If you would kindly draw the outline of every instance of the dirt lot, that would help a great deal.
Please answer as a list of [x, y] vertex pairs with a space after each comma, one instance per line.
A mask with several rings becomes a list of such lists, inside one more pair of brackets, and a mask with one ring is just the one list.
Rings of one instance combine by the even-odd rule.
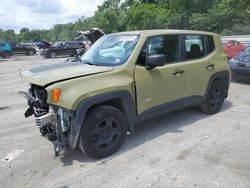
[[250, 187], [250, 84], [237, 82], [231, 83], [229, 95], [220, 113], [212, 116], [203, 114], [195, 108], [188, 109], [173, 113], [136, 126], [136, 133], [135, 137], [129, 135], [124, 146], [115, 155], [99, 161], [88, 158], [78, 150], [69, 152], [62, 156], [54, 158], [52, 144], [39, 135], [39, 131], [32, 118], [25, 119], [23, 114], [26, 109], [26, 100], [17, 94], [17, 90], [27, 90], [28, 84], [20, 78], [19, 71], [39, 65], [63, 61], [63, 58], [48, 60], [37, 56], [29, 57], [24, 55], [7, 60], [0, 59], [0, 160], [12, 153], [18, 155], [11, 162], [0, 161], [0, 187], [122, 187], [227, 187]]

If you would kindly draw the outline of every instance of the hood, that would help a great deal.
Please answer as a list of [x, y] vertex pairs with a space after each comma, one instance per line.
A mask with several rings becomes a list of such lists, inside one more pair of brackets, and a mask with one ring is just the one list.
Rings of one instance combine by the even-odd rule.
[[113, 70], [113, 67], [107, 67], [99, 66], [84, 64], [80, 62], [63, 62], [65, 63], [61, 63], [48, 65], [37, 67], [21, 72], [21, 77], [22, 77], [29, 82], [40, 86], [44, 86], [52, 84], [56, 82], [64, 81], [70, 79], [101, 73], [108, 72]]

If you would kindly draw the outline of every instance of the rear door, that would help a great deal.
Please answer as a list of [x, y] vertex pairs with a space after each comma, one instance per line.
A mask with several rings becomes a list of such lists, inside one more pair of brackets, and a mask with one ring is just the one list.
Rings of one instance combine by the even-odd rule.
[[67, 56], [67, 48], [66, 44], [68, 44], [66, 42], [62, 42], [61, 45], [57, 50], [57, 54], [64, 55], [66, 54]]
[[11, 43], [11, 47], [13, 51], [13, 53], [17, 54], [21, 52], [19, 46], [20, 48], [19, 44], [17, 44], [13, 43], [12, 45]]
[[216, 64], [215, 65], [216, 59], [212, 54], [215, 53], [215, 46], [213, 36], [196, 34], [194, 35], [190, 35], [186, 34], [188, 35], [183, 35], [183, 55], [182, 60], [186, 62], [187, 67], [186, 68], [185, 94], [186, 101], [183, 102], [191, 103], [195, 102], [196, 98], [198, 101], [200, 97], [204, 95], [206, 90], [209, 79], [214, 72], [215, 72]]
[[[181, 103], [180, 100], [182, 98], [184, 90], [185, 72], [185, 66], [183, 63], [179, 63], [180, 57], [180, 35], [163, 35], [159, 36], [149, 37], [144, 45], [139, 56], [135, 69], [135, 77], [137, 105], [137, 109], [139, 114], [153, 107], [166, 103], [172, 102], [173, 107], [179, 107]], [[156, 67], [151, 70], [146, 70], [148, 56], [155, 54], [164, 54], [167, 60], [165, 65], [160, 67]]]

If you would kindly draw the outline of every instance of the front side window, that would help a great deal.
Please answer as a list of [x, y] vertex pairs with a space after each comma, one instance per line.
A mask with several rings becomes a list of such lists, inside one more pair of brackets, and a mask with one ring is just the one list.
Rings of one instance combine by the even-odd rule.
[[146, 64], [146, 62], [147, 56], [159, 54], [164, 54], [166, 57], [166, 63], [172, 63], [178, 61], [180, 56], [180, 43], [179, 36], [177, 35], [167, 35], [165, 36], [159, 36], [149, 37], [141, 51], [141, 52], [138, 58], [137, 64], [145, 66]]
[[179, 37], [176, 35], [170, 35], [168, 36], [158, 36], [149, 38], [148, 43], [148, 55], [163, 54], [166, 56], [166, 63], [169, 63], [174, 62], [179, 60]]
[[96, 42], [93, 45], [81, 58], [82, 61], [91, 64], [102, 66], [116, 66], [125, 63], [130, 56], [134, 49], [139, 39], [139, 35], [120, 34], [117, 34], [113, 35], [106, 35], [102, 37]]

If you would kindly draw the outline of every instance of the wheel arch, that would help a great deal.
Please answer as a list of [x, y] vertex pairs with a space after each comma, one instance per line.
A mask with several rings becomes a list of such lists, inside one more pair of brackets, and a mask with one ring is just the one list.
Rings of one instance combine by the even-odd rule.
[[205, 99], [211, 86], [214, 81], [216, 81], [221, 82], [224, 86], [225, 84], [226, 89], [226, 93], [225, 97], [226, 99], [228, 95], [228, 91], [230, 84], [230, 72], [228, 71], [219, 71], [221, 72], [217, 72], [212, 75], [209, 80], [207, 88], [205, 94], [204, 99]]
[[74, 149], [76, 146], [80, 133], [81, 129], [83, 126], [85, 118], [89, 110], [96, 106], [101, 105], [108, 105], [116, 108], [122, 111], [128, 120], [128, 130], [132, 132], [133, 130], [134, 132], [134, 127], [138, 120], [135, 103], [134, 102], [132, 97], [129, 91], [125, 90], [118, 90], [120, 91], [115, 91], [97, 95], [86, 99], [81, 102], [80, 103], [77, 108], [76, 112], [75, 117], [72, 124], [72, 129], [69, 134], [69, 145]]

